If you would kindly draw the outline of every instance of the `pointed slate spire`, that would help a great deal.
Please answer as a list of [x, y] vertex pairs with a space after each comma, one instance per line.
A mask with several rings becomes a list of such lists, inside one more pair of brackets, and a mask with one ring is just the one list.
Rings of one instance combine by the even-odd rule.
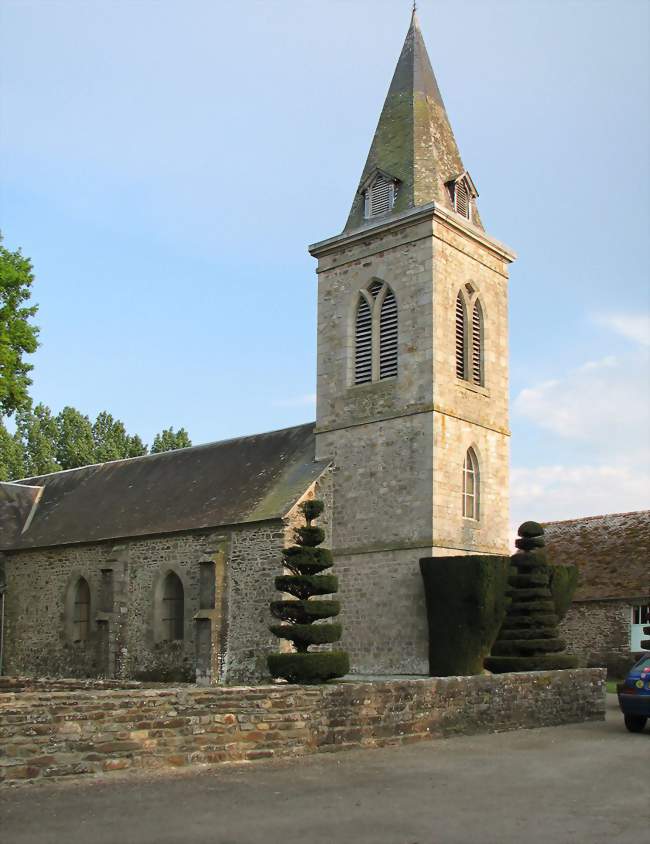
[[[411, 22], [383, 108], [345, 229], [357, 228], [365, 222], [363, 191], [377, 170], [399, 180], [394, 206], [388, 216], [434, 201], [449, 210], [454, 210], [447, 183], [465, 172], [435, 76], [427, 52], [416, 13], [414, 8]], [[472, 224], [482, 227], [473, 202]]]

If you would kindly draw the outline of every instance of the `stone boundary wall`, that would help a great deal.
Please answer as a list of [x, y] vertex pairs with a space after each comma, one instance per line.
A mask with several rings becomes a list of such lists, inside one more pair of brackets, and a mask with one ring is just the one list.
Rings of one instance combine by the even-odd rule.
[[[62, 691], [76, 691], [83, 690], [88, 691], [141, 689], [146, 686], [142, 682], [136, 681], [87, 678], [41, 678], [0, 676], [0, 695], [13, 692], [30, 692], [43, 691], [47, 692]], [[162, 688], [162, 684], [148, 684], [152, 687], [156, 685]], [[0, 714], [3, 709], [0, 702]]]
[[471, 734], [603, 719], [605, 710], [605, 672], [599, 668], [561, 671], [447, 678], [387, 679], [364, 682], [343, 682], [322, 686], [199, 687], [195, 686], [129, 689], [49, 689], [0, 693], [0, 784], [98, 776], [128, 769], [145, 769], [294, 756], [312, 752], [401, 744], [458, 734]]

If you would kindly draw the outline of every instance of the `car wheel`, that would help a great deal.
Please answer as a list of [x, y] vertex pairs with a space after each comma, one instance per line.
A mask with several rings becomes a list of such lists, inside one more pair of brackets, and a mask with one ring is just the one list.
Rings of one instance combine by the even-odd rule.
[[625, 725], [628, 731], [635, 733], [642, 732], [647, 722], [647, 718], [646, 716], [630, 714], [624, 714], [624, 719]]

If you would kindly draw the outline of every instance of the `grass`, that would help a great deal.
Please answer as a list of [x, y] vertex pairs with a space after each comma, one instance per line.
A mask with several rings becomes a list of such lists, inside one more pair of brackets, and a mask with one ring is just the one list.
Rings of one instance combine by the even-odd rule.
[[620, 680], [612, 679], [608, 679], [606, 682], [606, 688], [608, 693], [616, 694], [617, 690], [616, 686], [618, 682], [622, 682]]

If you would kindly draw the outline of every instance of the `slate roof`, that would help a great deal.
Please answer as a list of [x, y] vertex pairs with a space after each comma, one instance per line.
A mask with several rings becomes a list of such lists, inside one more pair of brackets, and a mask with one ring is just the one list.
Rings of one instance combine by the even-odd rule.
[[576, 563], [580, 570], [580, 581], [574, 600], [627, 599], [650, 600], [650, 510], [613, 514], [544, 524], [548, 557], [552, 562], [562, 564]]
[[[164, 453], [94, 465], [0, 485], [0, 549], [7, 550], [51, 546], [166, 533], [269, 520], [284, 517], [328, 464], [314, 461], [314, 423], [278, 431], [212, 443]], [[31, 521], [24, 530], [31, 492], [21, 492], [42, 486], [42, 493], [33, 511]]]
[[28, 524], [43, 490], [42, 486], [29, 486], [26, 481], [19, 484], [13, 483], [0, 482], [0, 537], [16, 537]]
[[[446, 183], [465, 171], [435, 76], [433, 72], [416, 13], [414, 11], [410, 25], [381, 114], [345, 229], [350, 230], [364, 225], [364, 201], [360, 191], [368, 178], [377, 168], [399, 179], [400, 183], [393, 209], [387, 217], [434, 201], [448, 210], [454, 210]], [[481, 221], [474, 206], [471, 223], [482, 229]]]

